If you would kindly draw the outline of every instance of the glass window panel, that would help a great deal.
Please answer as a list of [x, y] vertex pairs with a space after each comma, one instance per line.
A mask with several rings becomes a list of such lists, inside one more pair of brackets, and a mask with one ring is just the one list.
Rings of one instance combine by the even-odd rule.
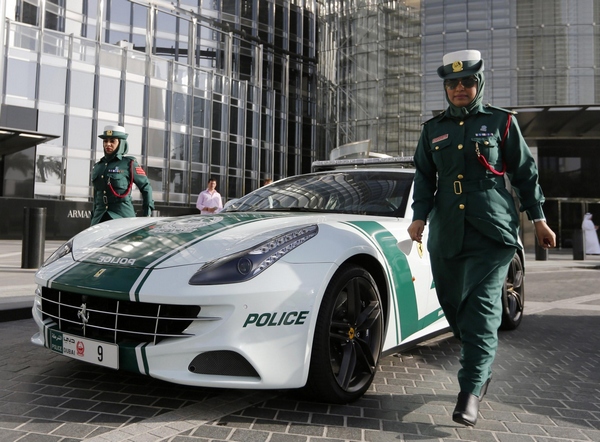
[[173, 93], [173, 97], [172, 114], [171, 118], [173, 123], [177, 123], [185, 125], [189, 125], [189, 109], [190, 97], [186, 95], [179, 93]]
[[2, 196], [7, 197], [33, 198], [34, 191], [35, 167], [34, 168], [36, 148], [29, 148], [15, 153], [2, 156], [4, 169], [3, 184], [4, 191]]
[[237, 134], [242, 135], [241, 130], [243, 129], [243, 125], [240, 120], [240, 116], [243, 115], [239, 108], [232, 106], [230, 109], [230, 117], [229, 132], [232, 134]]
[[188, 191], [187, 172], [179, 170], [174, 170], [170, 169], [170, 193], [177, 193], [181, 194], [182, 193], [186, 194]]
[[173, 132], [171, 136], [170, 157], [171, 159], [187, 161], [189, 157], [187, 148], [189, 136], [185, 134], [177, 133]]
[[92, 120], [88, 118], [84, 118], [71, 116], [69, 119], [68, 130], [68, 149], [75, 149], [90, 150], [92, 144], [96, 147], [96, 140], [92, 143], [91, 139], [92, 127]]
[[44, 65], [40, 65], [40, 75], [39, 100], [63, 104], [65, 103], [66, 85], [66, 76], [67, 72], [65, 68]]
[[191, 201], [196, 201], [198, 194], [206, 188], [207, 178], [205, 178], [206, 174], [198, 172], [191, 172], [191, 183], [190, 192], [193, 197]]
[[208, 114], [207, 109], [208, 101], [202, 98], [194, 97], [193, 104], [194, 102], [193, 115], [193, 126], [198, 127], [208, 128]]
[[212, 129], [217, 131], [221, 131], [223, 126], [222, 123], [222, 118], [223, 106], [220, 102], [213, 101], [212, 124]]
[[[35, 171], [35, 182], [60, 185], [63, 174], [63, 158], [60, 156], [49, 156], [41, 154], [42, 155], [37, 155]], [[89, 181], [89, 164], [88, 166], [87, 172], [88, 174], [88, 183]]]
[[199, 89], [202, 91], [200, 92], [205, 92], [210, 89], [209, 87], [210, 83], [209, 76], [210, 74], [206, 72], [202, 71], [196, 71], [195, 73], [194, 86]]
[[148, 131], [148, 140], [147, 144], [148, 148], [147, 155], [161, 158], [165, 158], [165, 131], [157, 129], [149, 128]]
[[166, 171], [161, 168], [152, 167], [148, 167], [146, 172], [149, 181], [153, 190], [153, 199], [156, 201], [163, 201], [164, 197], [162, 195], [163, 190], [164, 192], [163, 177]]
[[152, 118], [165, 121], [166, 117], [166, 108], [167, 92], [165, 89], [151, 86], [150, 88], [149, 111], [149, 117]]
[[125, 114], [128, 115], [143, 117], [144, 92], [144, 85], [139, 83], [133, 82], [126, 82], [125, 105]]
[[241, 145], [233, 143], [230, 143], [229, 146], [229, 160], [228, 158], [229, 167], [239, 169], [243, 167], [243, 161], [242, 156], [243, 150]]
[[36, 63], [20, 60], [8, 59], [6, 89], [7, 95], [12, 95], [29, 99], [35, 99]]
[[90, 180], [91, 164], [90, 160], [70, 158], [67, 158], [66, 163], [66, 171], [65, 184], [73, 186], [90, 186]]
[[202, 137], [194, 136], [192, 140], [191, 153], [191, 161], [198, 163], [208, 163], [207, 156], [207, 151], [206, 147], [208, 140]]
[[131, 42], [133, 43], [133, 49], [140, 52], [145, 52], [146, 44], [146, 34], [142, 34], [134, 33], [131, 38], [132, 38]]
[[131, 16], [131, 3], [127, 0], [111, 0], [108, 4], [107, 16], [108, 15], [107, 21], [110, 23], [130, 24]]
[[133, 17], [132, 22], [133, 26], [146, 29], [147, 23], [147, 19], [149, 8], [138, 4], [133, 3]]
[[27, 2], [23, 2], [22, 5], [21, 21], [26, 24], [32, 25], [34, 26], [38, 26], [38, 16], [39, 10], [38, 6], [31, 4]]
[[75, 38], [74, 37], [72, 50], [73, 60], [81, 61], [86, 63], [91, 66], [93, 66], [95, 61], [96, 50], [96, 46], [93, 42]]
[[167, 80], [169, 72], [169, 64], [170, 64], [169, 60], [156, 58], [151, 59], [151, 68], [152, 71], [150, 75], [154, 78], [158, 79]]
[[70, 96], [71, 106], [78, 107], [85, 109], [91, 109], [94, 105], [94, 74], [86, 72], [71, 71], [71, 85]]
[[128, 134], [128, 154], [137, 157], [138, 162], [141, 162], [142, 148], [142, 139], [143, 127], [131, 124], [126, 124], [125, 128]]
[[213, 140], [212, 142], [211, 157], [211, 164], [214, 165], [221, 165], [222, 159], [222, 142], [219, 140]]
[[38, 131], [44, 133], [59, 135], [59, 137], [44, 144], [45, 145], [49, 145], [62, 146], [64, 143], [64, 115], [45, 112], [39, 112], [38, 117]]
[[111, 112], [117, 114], [119, 113], [119, 105], [120, 83], [119, 79], [100, 76], [99, 79], [99, 85], [98, 108], [101, 111]]

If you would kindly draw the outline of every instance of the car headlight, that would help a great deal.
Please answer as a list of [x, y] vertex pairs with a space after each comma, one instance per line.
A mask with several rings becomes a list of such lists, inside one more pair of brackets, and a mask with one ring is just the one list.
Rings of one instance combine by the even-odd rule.
[[252, 279], [267, 269], [284, 256], [318, 234], [318, 225], [310, 225], [284, 233], [247, 250], [206, 263], [195, 273], [189, 281], [190, 285], [207, 285], [237, 283]]
[[63, 244], [54, 252], [51, 255], [41, 266], [44, 267], [72, 252], [73, 244], [73, 240], [71, 239]]

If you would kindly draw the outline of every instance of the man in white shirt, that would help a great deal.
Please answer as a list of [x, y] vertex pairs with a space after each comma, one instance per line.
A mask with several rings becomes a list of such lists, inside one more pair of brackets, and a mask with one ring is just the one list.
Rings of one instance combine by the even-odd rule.
[[211, 178], [208, 182], [207, 189], [201, 192], [198, 197], [196, 205], [201, 214], [214, 214], [219, 212], [223, 208], [221, 195], [216, 190], [217, 183], [216, 179]]

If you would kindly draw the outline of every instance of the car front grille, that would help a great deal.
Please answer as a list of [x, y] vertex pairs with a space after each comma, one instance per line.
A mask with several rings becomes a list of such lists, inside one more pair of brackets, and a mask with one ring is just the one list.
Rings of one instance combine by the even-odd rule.
[[178, 338], [191, 336], [184, 332], [194, 320], [198, 318], [201, 308], [196, 305], [176, 305], [126, 301], [85, 295], [42, 287], [41, 294], [41, 312], [45, 321], [50, 320], [55, 323], [60, 331], [75, 335], [112, 343], [132, 342], [145, 343], [157, 343], [166, 338]]

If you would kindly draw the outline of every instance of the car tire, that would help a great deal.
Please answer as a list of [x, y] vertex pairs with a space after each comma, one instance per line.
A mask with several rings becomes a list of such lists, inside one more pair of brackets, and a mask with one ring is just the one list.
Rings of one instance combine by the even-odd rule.
[[518, 327], [522, 320], [525, 300], [524, 281], [524, 269], [522, 260], [519, 254], [515, 253], [509, 267], [503, 289], [502, 298], [503, 313], [502, 314], [501, 330], [513, 330]]
[[382, 346], [384, 331], [384, 323], [381, 299], [377, 285], [371, 275], [361, 267], [354, 265], [348, 265], [339, 269], [329, 284], [320, 307], [315, 330], [308, 380], [303, 392], [316, 400], [332, 403], [348, 403], [360, 398], [368, 389], [374, 378]]

